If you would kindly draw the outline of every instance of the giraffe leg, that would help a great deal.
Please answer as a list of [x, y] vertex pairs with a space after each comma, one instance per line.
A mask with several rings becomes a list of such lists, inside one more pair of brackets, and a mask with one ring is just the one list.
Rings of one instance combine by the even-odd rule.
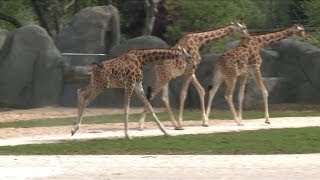
[[149, 109], [152, 114], [153, 118], [154, 116], [155, 121], [159, 127], [159, 128], [164, 134], [165, 135], [170, 135], [166, 132], [165, 128], [160, 121], [156, 115], [151, 105], [147, 99], [144, 92], [143, 87], [141, 82], [137, 84], [136, 84], [135, 88], [135, 92], [136, 92], [138, 96], [142, 101], [145, 105]]
[[195, 75], [194, 73], [192, 76], [192, 81], [191, 81], [192, 83], [195, 87], [198, 93], [200, 99], [200, 103], [202, 115], [202, 126], [207, 127], [209, 126], [208, 119], [208, 118], [205, 112], [205, 104], [204, 100], [205, 94], [204, 88], [203, 88], [198, 80]]
[[206, 114], [208, 118], [210, 117], [210, 113], [212, 105], [213, 98], [214, 98], [216, 93], [221, 85], [222, 81], [223, 83], [223, 78], [220, 72], [216, 71], [216, 74], [215, 72], [214, 77], [212, 81], [212, 87], [209, 92], [208, 102], [206, 112]]
[[178, 128], [181, 127], [179, 123], [179, 126], [176, 120], [173, 112], [170, 106], [169, 91], [169, 84], [166, 84], [163, 88], [162, 100], [168, 112], [171, 119], [172, 124], [176, 129], [180, 129]]
[[179, 130], [181, 130], [184, 128], [182, 127], [183, 117], [184, 105], [187, 93], [188, 88], [192, 79], [192, 75], [187, 75], [184, 80], [180, 96], [180, 101], [179, 114], [179, 118], [178, 123], [179, 127], [175, 129]]
[[233, 101], [233, 94], [237, 78], [235, 77], [233, 78], [226, 79], [227, 89], [226, 87], [225, 97], [226, 101], [227, 101], [231, 111], [234, 117], [234, 119], [238, 125], [242, 125], [237, 116], [237, 114]]
[[265, 110], [265, 123], [270, 124], [269, 118], [268, 105], [268, 92], [264, 85], [261, 73], [259, 69], [259, 68], [253, 70], [253, 74], [258, 85], [261, 91], [263, 97]]
[[101, 88], [95, 89], [90, 87], [92, 86], [88, 86], [87, 88], [83, 89], [79, 89], [77, 90], [78, 102], [78, 112], [77, 121], [73, 122], [73, 127], [71, 131], [71, 132], [72, 137], [77, 131], [80, 127], [81, 122], [83, 114], [84, 111], [88, 104], [98, 95], [102, 92], [102, 90]]
[[144, 107], [144, 109], [140, 117], [139, 122], [139, 130], [142, 131], [144, 130], [144, 124], [147, 113], [148, 108], [146, 107]]
[[[155, 68], [156, 80], [155, 86], [152, 90], [150, 97], [149, 102], [153, 102], [152, 101], [157, 94], [162, 90], [163, 90], [162, 98], [161, 98], [166, 108], [169, 113], [172, 123], [174, 127], [177, 127], [177, 123], [173, 113], [170, 107], [169, 98], [169, 89], [168, 84], [171, 78], [171, 72], [159, 65], [158, 67], [156, 64]], [[139, 120], [139, 130], [143, 130], [144, 126], [145, 118], [148, 111], [148, 109], [146, 106]]]
[[[162, 98], [161, 98], [170, 116], [172, 123], [174, 127], [178, 127], [177, 122], [173, 113], [173, 112], [170, 107], [169, 96], [169, 88], [167, 83], [166, 85], [164, 85], [162, 89], [163, 91]], [[143, 130], [144, 128], [144, 126], [145, 118], [149, 108], [145, 106], [144, 110], [139, 120], [139, 130]], [[150, 100], [151, 102], [155, 96], [159, 91], [160, 90], [159, 88], [155, 88], [156, 91], [152, 91], [151, 97]], [[153, 93], [154, 92], [156, 93]]]
[[133, 86], [131, 85], [127, 85], [125, 89], [124, 106], [125, 121], [124, 125], [125, 135], [126, 139], [131, 139], [130, 135], [129, 137], [129, 131], [128, 133], [129, 129], [128, 127], [129, 119], [130, 102], [130, 101], [133, 91]]
[[247, 78], [249, 76], [245, 75], [243, 75], [239, 77], [239, 81], [240, 87], [238, 97], [238, 117], [241, 122], [242, 119], [243, 105], [243, 101], [244, 97], [245, 89]]

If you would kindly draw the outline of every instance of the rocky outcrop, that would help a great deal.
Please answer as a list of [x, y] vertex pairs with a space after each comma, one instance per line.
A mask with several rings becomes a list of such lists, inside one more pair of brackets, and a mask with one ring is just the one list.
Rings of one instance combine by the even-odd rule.
[[[115, 46], [119, 43], [120, 37], [119, 15], [118, 11], [115, 7], [111, 6], [100, 6], [90, 7], [83, 9], [74, 16], [70, 24], [57, 36], [56, 43], [58, 48], [61, 52], [74, 53], [108, 53], [111, 47]], [[66, 59], [70, 65], [89, 65], [93, 62], [96, 62], [106, 57], [92, 56], [67, 56]]]
[[302, 42], [290, 39], [286, 39], [279, 42], [272, 46], [272, 51], [277, 51], [280, 55], [277, 62], [273, 67], [277, 72], [277, 76], [282, 77], [289, 79], [292, 85], [292, 88], [290, 100], [293, 102], [297, 102], [299, 103], [303, 102], [308, 103], [320, 103], [320, 93], [319, 95], [320, 88], [320, 84], [319, 80], [320, 74], [319, 70], [320, 68], [320, 53], [319, 49], [309, 44]]
[[62, 69], [60, 52], [56, 48], [52, 39], [43, 28], [33, 25], [35, 26], [27, 26], [11, 31], [4, 31], [0, 32], [0, 94], [0, 102], [6, 105], [13, 106], [40, 106], [58, 103], [63, 83], [62, 76]]
[[167, 48], [169, 47], [168, 44], [161, 39], [157, 37], [153, 36], [140, 36], [129, 40], [119, 45], [112, 47], [108, 55], [108, 57], [109, 59], [114, 58], [126, 52], [131, 49], [138, 49], [163, 48]]

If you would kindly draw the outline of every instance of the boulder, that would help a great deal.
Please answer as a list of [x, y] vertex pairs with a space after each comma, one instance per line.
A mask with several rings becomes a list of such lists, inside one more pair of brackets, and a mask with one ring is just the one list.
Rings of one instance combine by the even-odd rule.
[[[90, 7], [83, 9], [74, 16], [70, 24], [58, 34], [56, 41], [57, 46], [59, 50], [63, 53], [96, 53], [100, 54], [109, 52], [110, 48], [119, 43], [120, 37], [119, 15], [118, 11], [115, 7], [111, 6], [100, 6]], [[66, 61], [73, 66], [76, 65], [89, 65], [93, 62], [96, 62], [100, 60], [106, 58], [99, 56], [70, 56], [66, 57]]]
[[5, 43], [5, 41], [9, 32], [10, 31], [5, 30], [0, 28], [0, 49], [2, 49], [2, 48]]
[[33, 107], [46, 105], [57, 104], [59, 99], [63, 83], [62, 78], [62, 68], [60, 52], [56, 48], [54, 42], [44, 29], [38, 26], [33, 25], [31, 26], [27, 26], [8, 32], [0, 32], [0, 41], [2, 45], [0, 52], [0, 76], [2, 77], [0, 80], [0, 102], [1, 102], [7, 105], [26, 106], [31, 106]]
[[167, 48], [169, 47], [168, 44], [161, 39], [157, 37], [153, 36], [140, 36], [129, 40], [119, 45], [112, 47], [108, 55], [108, 57], [109, 59], [114, 58], [121, 55], [129, 50], [134, 49], [141, 49], [160, 48]]
[[280, 55], [277, 62], [274, 66], [274, 70], [278, 72], [277, 75], [279, 77], [284, 77], [290, 79], [293, 85], [293, 92], [292, 101], [299, 103], [299, 102], [310, 103], [320, 103], [320, 97], [319, 93], [320, 88], [320, 84], [319, 80], [320, 74], [319, 70], [320, 66], [320, 52], [318, 48], [309, 44], [295, 40], [289, 39], [285, 39], [280, 41], [272, 46], [272, 50], [277, 51]]

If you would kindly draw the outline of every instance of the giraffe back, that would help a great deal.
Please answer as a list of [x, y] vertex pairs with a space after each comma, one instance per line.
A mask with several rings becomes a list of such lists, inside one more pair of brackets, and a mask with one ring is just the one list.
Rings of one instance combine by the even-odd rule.
[[127, 53], [117, 58], [111, 60], [105, 61], [102, 64], [102, 68], [96, 67], [97, 71], [96, 73], [93, 73], [93, 79], [94, 79], [96, 83], [101, 83], [101, 85], [105, 88], [124, 88], [126, 84], [134, 83], [143, 81], [142, 80], [142, 69], [141, 64], [134, 54], [129, 54]]

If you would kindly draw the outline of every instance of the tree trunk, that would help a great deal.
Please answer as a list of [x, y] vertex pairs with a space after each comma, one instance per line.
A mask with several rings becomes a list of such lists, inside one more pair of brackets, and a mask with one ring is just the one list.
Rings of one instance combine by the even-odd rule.
[[63, 4], [62, 6], [58, 0], [51, 0], [50, 3], [51, 8], [53, 12], [52, 11], [54, 18], [54, 22], [56, 33], [57, 35], [60, 32], [63, 27], [62, 20], [62, 19], [64, 15], [64, 9]]
[[145, 11], [146, 15], [145, 20], [145, 26], [143, 31], [143, 35], [151, 35], [152, 33], [155, 21], [155, 15], [157, 12], [157, 3], [154, 2], [154, 0], [145, 0]]
[[40, 22], [40, 26], [41, 26], [47, 30], [48, 34], [52, 37], [52, 33], [45, 18], [42, 10], [37, 0], [31, 0], [31, 2], [36, 14], [37, 14], [39, 22]]
[[73, 14], [76, 14], [80, 9], [80, 1], [79, 0], [75, 0], [74, 6], [74, 10]]
[[17, 28], [23, 27], [22, 26], [22, 24], [16, 19], [1, 12], [0, 13], [0, 20], [3, 20], [8, 22], [15, 26]]
[[99, 0], [99, 4], [103, 6], [112, 5], [112, 0]]

